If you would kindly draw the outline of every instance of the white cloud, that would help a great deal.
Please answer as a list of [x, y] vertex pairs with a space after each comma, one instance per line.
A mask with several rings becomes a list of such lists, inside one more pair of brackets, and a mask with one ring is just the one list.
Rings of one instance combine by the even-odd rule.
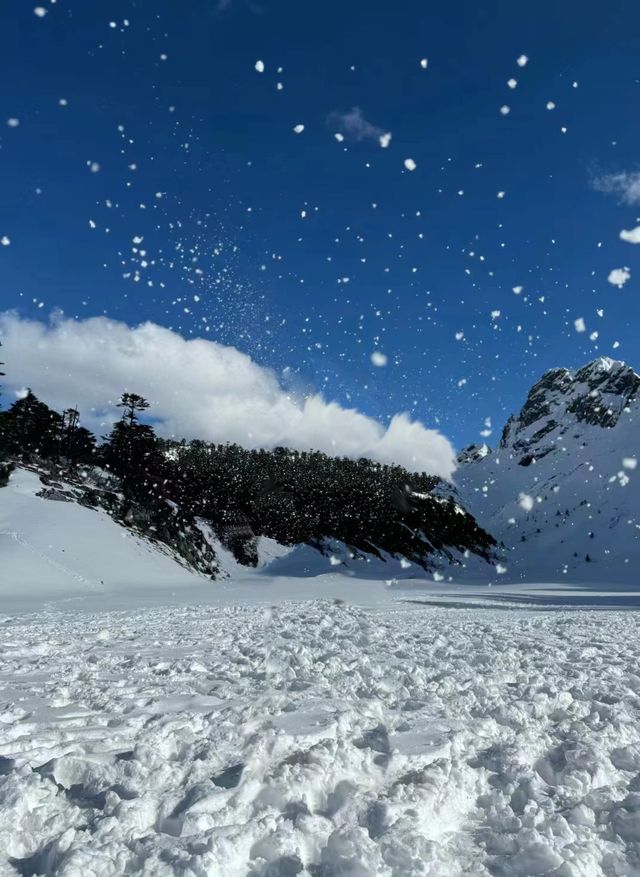
[[395, 415], [387, 427], [368, 416], [315, 395], [302, 398], [284, 389], [274, 372], [259, 365], [238, 349], [202, 339], [188, 340], [169, 329], [148, 322], [134, 328], [102, 316], [77, 322], [58, 315], [49, 324], [21, 318], [12, 312], [0, 314], [0, 335], [7, 376], [4, 380], [5, 397], [28, 385], [47, 403], [59, 410], [77, 403], [85, 424], [101, 436], [120, 413], [115, 404], [123, 390], [138, 392], [150, 400], [158, 434], [269, 448], [281, 445], [304, 449], [314, 448], [336, 456], [368, 456], [385, 463], [397, 463], [414, 470], [450, 477], [455, 467], [455, 453], [447, 438], [402, 414]]
[[634, 244], [640, 243], [640, 225], [630, 230], [621, 230], [619, 235], [622, 240]]
[[346, 113], [333, 113], [329, 118], [330, 124], [341, 129], [342, 134], [359, 141], [364, 140], [377, 140], [380, 145], [384, 148], [388, 147], [392, 137], [391, 133], [373, 124], [366, 119], [359, 107], [354, 107]]
[[640, 202], [640, 172], [621, 172], [601, 175], [592, 179], [592, 185], [595, 190], [605, 193], [618, 194], [623, 202], [632, 205]]
[[608, 282], [617, 287], [622, 288], [626, 282], [630, 279], [631, 275], [628, 268], [618, 268], [611, 271], [608, 276]]

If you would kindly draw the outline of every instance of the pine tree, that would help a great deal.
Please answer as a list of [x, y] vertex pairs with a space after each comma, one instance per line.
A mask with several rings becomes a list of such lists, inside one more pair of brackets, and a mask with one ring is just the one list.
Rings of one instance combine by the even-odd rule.
[[56, 456], [59, 452], [62, 417], [37, 398], [29, 387], [25, 396], [13, 403], [6, 415], [5, 439], [9, 453], [20, 454], [35, 454], [46, 457]]
[[60, 444], [60, 453], [74, 463], [82, 463], [91, 461], [95, 452], [95, 438], [89, 430], [79, 424], [79, 413], [77, 407], [63, 410], [62, 418]]
[[123, 421], [128, 421], [130, 428], [137, 422], [136, 412], [141, 412], [150, 407], [148, 401], [143, 397], [137, 394], [124, 392], [117, 406], [124, 409], [122, 417]]
[[105, 466], [122, 478], [126, 487], [130, 492], [138, 494], [143, 493], [148, 494], [158, 479], [157, 473], [161, 467], [162, 459], [159, 451], [156, 437], [152, 427], [138, 422], [137, 413], [148, 408], [149, 404], [143, 397], [133, 393], [124, 393], [118, 405], [125, 409], [122, 418], [115, 423], [101, 450], [101, 456]]

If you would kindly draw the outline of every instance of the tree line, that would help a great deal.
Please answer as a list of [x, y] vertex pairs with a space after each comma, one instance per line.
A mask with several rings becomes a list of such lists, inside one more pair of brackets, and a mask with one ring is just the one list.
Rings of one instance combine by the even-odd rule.
[[165, 509], [176, 506], [187, 519], [204, 519], [241, 562], [256, 563], [256, 536], [268, 536], [284, 544], [308, 543], [322, 549], [327, 540], [335, 539], [366, 555], [399, 554], [425, 567], [433, 550], [466, 549], [487, 556], [495, 541], [450, 499], [432, 494], [440, 479], [369, 460], [332, 457], [320, 452], [287, 449], [249, 450], [234, 444], [219, 444], [202, 441], [176, 441], [159, 438], [151, 425], [143, 419], [150, 405], [144, 397], [125, 391], [118, 404], [123, 414], [100, 441], [82, 424], [76, 406], [57, 413], [28, 390], [5, 411], [0, 411], [0, 458], [50, 460], [72, 469], [79, 467], [99, 467], [116, 476], [125, 495], [138, 502]]

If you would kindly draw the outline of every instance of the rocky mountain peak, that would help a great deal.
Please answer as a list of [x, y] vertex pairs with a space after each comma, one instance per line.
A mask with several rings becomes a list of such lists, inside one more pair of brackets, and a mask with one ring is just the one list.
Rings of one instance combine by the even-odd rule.
[[548, 370], [532, 388], [518, 417], [511, 423], [509, 431], [512, 442], [537, 440], [561, 422], [565, 423], [577, 421], [606, 428], [615, 426], [622, 412], [638, 395], [640, 388], [640, 378], [631, 367], [622, 362], [606, 357], [600, 357], [574, 372], [561, 368]]

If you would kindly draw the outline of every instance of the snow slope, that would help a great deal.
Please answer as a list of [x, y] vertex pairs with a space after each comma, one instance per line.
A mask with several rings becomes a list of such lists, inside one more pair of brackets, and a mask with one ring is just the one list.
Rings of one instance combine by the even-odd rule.
[[114, 522], [105, 512], [89, 509], [72, 502], [45, 500], [36, 495], [44, 487], [35, 472], [19, 469], [12, 474], [8, 485], [0, 490], [0, 597], [6, 602], [59, 599], [132, 590], [156, 589], [198, 583], [206, 586], [207, 580], [187, 572], [168, 554]]
[[245, 605], [174, 607], [122, 612], [46, 612], [5, 619], [0, 631], [0, 874], [69, 877], [143, 875], [158, 877], [450, 877], [454, 875], [588, 877], [636, 875], [640, 866], [640, 682], [636, 613], [463, 610], [402, 606], [368, 609], [314, 601], [265, 607]]
[[573, 373], [561, 368], [547, 373], [532, 389], [520, 414], [507, 423], [500, 446], [491, 453], [485, 446], [465, 449], [455, 478], [461, 502], [493, 536], [505, 543], [503, 579], [513, 581], [559, 581], [639, 584], [640, 576], [640, 469], [635, 467], [640, 458], [640, 377], [622, 363], [602, 358]]

